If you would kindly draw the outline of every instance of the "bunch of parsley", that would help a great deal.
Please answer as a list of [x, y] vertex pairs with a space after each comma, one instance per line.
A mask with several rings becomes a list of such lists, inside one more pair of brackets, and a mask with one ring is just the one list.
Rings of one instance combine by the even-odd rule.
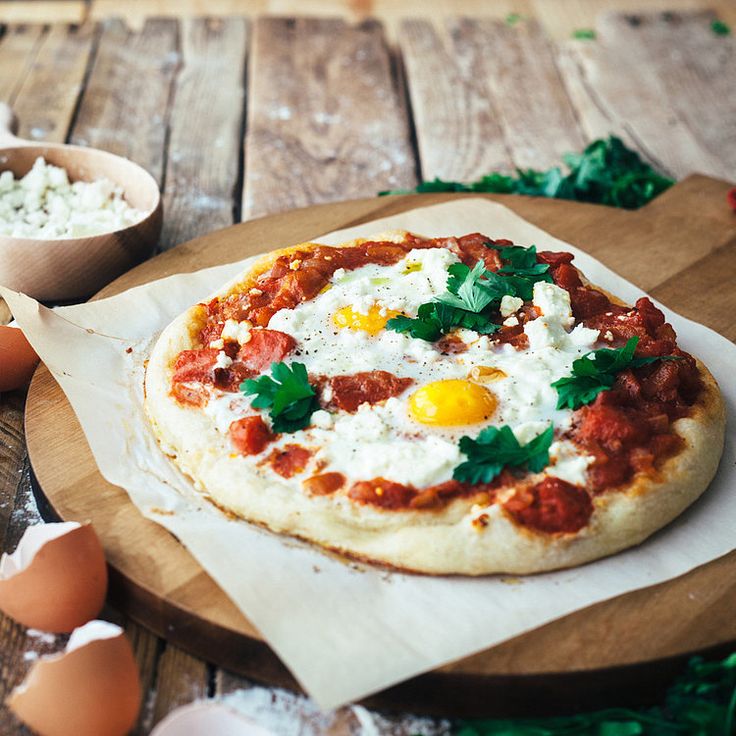
[[651, 708], [613, 708], [567, 717], [520, 719], [494, 719], [467, 721], [460, 724], [454, 732], [455, 736], [714, 736], [734, 736], [736, 725], [736, 652], [722, 661], [706, 662], [699, 658], [693, 658], [684, 674], [669, 688], [663, 705]]
[[643, 206], [674, 184], [673, 180], [657, 172], [634, 151], [628, 148], [618, 137], [612, 136], [606, 139], [595, 140], [580, 154], [570, 153], [562, 157], [569, 170], [565, 173], [559, 166], [543, 171], [532, 169], [517, 169], [516, 175], [490, 173], [473, 182], [465, 183], [437, 179], [421, 183], [412, 190], [392, 190], [380, 192], [381, 195], [392, 194], [439, 192], [478, 192], [520, 194], [601, 204], [628, 209], [636, 209]]

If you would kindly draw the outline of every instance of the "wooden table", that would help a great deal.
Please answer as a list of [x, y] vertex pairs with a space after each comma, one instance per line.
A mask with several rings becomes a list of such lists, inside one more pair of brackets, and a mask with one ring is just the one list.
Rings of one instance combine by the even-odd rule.
[[[343, 19], [282, 17], [150, 18], [134, 30], [122, 20], [104, 19], [105, 2], [96, 2], [82, 25], [10, 23], [0, 36], [0, 97], [13, 105], [20, 118], [22, 137], [86, 144], [122, 154], [145, 166], [162, 185], [166, 214], [161, 249], [233, 222], [308, 204], [373, 195], [383, 189], [412, 186], [421, 178], [471, 179], [492, 170], [551, 166], [566, 152], [580, 150], [589, 139], [615, 132], [664, 171], [678, 178], [694, 171], [732, 180], [736, 175], [736, 38], [716, 36], [710, 28], [713, 10], [640, 14], [612, 12], [598, 16], [596, 41], [569, 40], [543, 5], [530, 1], [503, 5], [502, 18], [450, 17], [399, 18], [393, 10], [385, 27], [371, 19], [353, 25]], [[135, 649], [147, 694], [136, 733], [144, 734], [172, 708], [195, 699], [252, 687], [251, 683], [194, 658], [111, 610], [105, 613], [125, 626]], [[26, 526], [39, 520], [32, 498], [22, 428], [24, 393], [0, 396], [0, 547], [12, 550]], [[33, 654], [58, 645], [30, 635], [7, 618], [0, 617], [0, 699], [23, 678]], [[297, 733], [360, 734], [360, 714], [348, 709], [317, 717], [305, 699], [265, 692]], [[397, 735], [418, 732], [416, 721], [394, 715], [379, 722]], [[0, 733], [26, 733], [5, 709], [0, 709]], [[504, 23], [505, 13], [520, 8], [522, 19]], [[468, 0], [455, 7], [477, 13], [480, 5]], [[424, 733], [443, 733], [447, 725], [435, 721]], [[712, 5], [727, 19], [734, 6]], [[81, 3], [58, 3], [64, 13]], [[570, 17], [570, 2], [558, 3]], [[0, 20], [10, 6], [0, 2]]]

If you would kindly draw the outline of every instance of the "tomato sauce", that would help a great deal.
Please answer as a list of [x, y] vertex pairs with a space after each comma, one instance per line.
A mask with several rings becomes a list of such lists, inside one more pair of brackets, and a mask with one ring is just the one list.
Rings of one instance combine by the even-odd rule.
[[261, 453], [276, 437], [260, 416], [248, 416], [232, 422], [229, 428], [229, 436], [234, 447], [240, 454], [249, 456]]
[[504, 509], [520, 524], [535, 530], [550, 533], [571, 533], [579, 531], [588, 523], [593, 511], [593, 505], [590, 497], [584, 489], [554, 477], [547, 477], [539, 483], [528, 488], [519, 489], [511, 498], [504, 503]]

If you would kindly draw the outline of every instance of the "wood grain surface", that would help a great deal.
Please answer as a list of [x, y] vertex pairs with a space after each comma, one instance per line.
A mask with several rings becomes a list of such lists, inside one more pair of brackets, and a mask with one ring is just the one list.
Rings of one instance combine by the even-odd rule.
[[[91, 144], [131, 156], [160, 180], [168, 207], [162, 248], [242, 218], [243, 181], [250, 176], [247, 200], [253, 212], [277, 212], [299, 204], [371, 194], [387, 185], [375, 171], [411, 178], [417, 175], [466, 178], [526, 163], [536, 150], [545, 161], [559, 148], [559, 123], [550, 134], [536, 123], [524, 157], [508, 135], [514, 111], [498, 116], [493, 88], [504, 81], [489, 78], [488, 61], [478, 61], [479, 54], [493, 55], [495, 46], [481, 32], [478, 45], [453, 43], [450, 28], [488, 28], [488, 16], [502, 20], [512, 11], [540, 24], [540, 43], [553, 53], [562, 87], [551, 73], [536, 73], [520, 101], [526, 108], [551, 98], [575, 114], [571, 140], [588, 140], [614, 130], [651, 160], [679, 176], [695, 171], [727, 178], [734, 177], [734, 37], [716, 37], [708, 28], [712, 12], [736, 27], [736, 5], [720, 0], [530, 0], [487, 3], [482, 0], [371, 0], [301, 0], [297, 8], [290, 0], [208, 0], [206, 12], [215, 17], [191, 25], [178, 18], [202, 16], [201, 0], [94, 0], [67, 2], [0, 2], [0, 70], [0, 97], [21, 112], [21, 135]], [[286, 59], [302, 81], [293, 104], [308, 116], [279, 122], [278, 135], [268, 145], [278, 152], [278, 182], [261, 159], [267, 186], [249, 172], [250, 160], [242, 155], [249, 131], [246, 118], [267, 122], [279, 95], [253, 94], [255, 48], [247, 25], [264, 13], [293, 19], [295, 13], [343, 18], [342, 25], [330, 21], [331, 43], [326, 44], [319, 24], [302, 23], [302, 47], [320, 52], [308, 64]], [[168, 707], [195, 692], [230, 692], [249, 683], [196, 660], [170, 658], [177, 666], [158, 667], [162, 656], [172, 647], [129, 620], [127, 625], [148, 691], [137, 732], [145, 735]], [[0, 397], [0, 548], [12, 550], [25, 527], [39, 518], [32, 500], [22, 427], [23, 394]], [[396, 164], [396, 141], [386, 157], [379, 146], [361, 178], [357, 154], [350, 155], [350, 143], [370, 134], [370, 127], [348, 115], [345, 130], [331, 122], [333, 99], [357, 71], [369, 75], [377, 97], [409, 103], [391, 124], [400, 130], [403, 115], [409, 130], [396, 139], [409, 156], [404, 169]], [[710, 295], [731, 296], [736, 245], [728, 240], [715, 249], [701, 248], [689, 277], [692, 288], [691, 315], [708, 314], [709, 323], [733, 339], [733, 321], [728, 312], [712, 313]], [[27, 653], [52, 650], [55, 645], [29, 636], [6, 618], [0, 618], [0, 699], [21, 680], [30, 663]], [[666, 245], [655, 252], [640, 246], [636, 254], [650, 267], [640, 283], [664, 301], [673, 303], [682, 289], [678, 273], [688, 259], [673, 261]], [[355, 717], [349, 711], [309, 732], [310, 703], [274, 693], [273, 700], [294, 711], [293, 730], [306, 733], [360, 733]], [[721, 195], [697, 180], [687, 181], [689, 199], [719, 227], [730, 220]], [[327, 136], [348, 158], [321, 164], [320, 136]], [[356, 36], [366, 44], [368, 60], [342, 68]], [[379, 721], [388, 733], [414, 733], [411, 720]], [[0, 733], [24, 733], [4, 708], [0, 708]], [[572, 29], [598, 26], [595, 42], [569, 40]], [[292, 175], [305, 165], [317, 178], [329, 167], [329, 185]], [[619, 269], [623, 260], [617, 247], [596, 255]], [[383, 18], [384, 30], [374, 23], [355, 29], [351, 24], [371, 17]], [[690, 225], [683, 215], [676, 248], [686, 241]], [[263, 50], [261, 68], [274, 79], [269, 54]], [[338, 224], [314, 218], [315, 232]], [[325, 70], [331, 70], [329, 95], [321, 86]], [[191, 269], [206, 264], [207, 254], [191, 259]], [[498, 26], [501, 34], [538, 32]], [[113, 608], [106, 615], [125, 621]], [[148, 20], [158, 13], [169, 21]], [[589, 242], [593, 231], [579, 232]], [[601, 11], [621, 9], [603, 18]], [[110, 16], [129, 18], [127, 25]]]
[[[376, 706], [458, 715], [498, 715], [534, 711], [572, 710], [581, 698], [592, 707], [604, 706], [613, 686], [620, 701], [639, 700], [661, 683], [661, 660], [686, 657], [699, 650], [724, 650], [736, 643], [736, 621], [732, 616], [736, 584], [735, 552], [671, 582], [631, 593], [573, 614], [503, 644], [393, 688], [368, 700]], [[106, 483], [100, 476], [83, 435], [60, 389], [47, 371], [41, 369], [31, 386], [26, 411], [26, 432], [32, 466], [44, 494], [59, 517], [69, 520], [92, 519], [116, 574], [113, 600], [127, 613], [184, 648], [239, 673], [280, 686], [296, 687], [294, 680], [262, 643], [261, 638], [172, 536], [139, 515], [123, 491]], [[634, 282], [654, 290], [669, 271], [654, 267], [664, 247], [682, 284], [713, 253], [736, 242], [736, 224], [730, 216], [699, 207], [696, 191], [714, 201], [724, 198], [728, 183], [694, 176], [673, 188], [658, 202], [634, 213], [575, 203], [518, 197], [495, 197], [535, 224], [611, 263], [610, 253], [615, 250], [617, 270]], [[313, 207], [256, 220], [204, 236], [141, 265], [104, 289], [102, 297], [168, 273], [233, 261], [274, 248], [312, 238], [327, 229], [339, 228], [461, 195], [438, 194], [364, 200]], [[736, 307], [736, 294], [732, 293], [705, 309], [699, 303], [696, 317], [705, 324]], [[673, 310], [693, 314], [690, 289], [682, 289], [667, 302]], [[514, 687], [501, 704], [482, 695], [508, 690], [512, 680]], [[652, 258], [639, 256], [644, 241]], [[169, 657], [177, 663], [187, 656], [177, 652]], [[447, 693], [440, 702], [435, 698], [438, 688]], [[736, 278], [736, 261], [727, 270]]]

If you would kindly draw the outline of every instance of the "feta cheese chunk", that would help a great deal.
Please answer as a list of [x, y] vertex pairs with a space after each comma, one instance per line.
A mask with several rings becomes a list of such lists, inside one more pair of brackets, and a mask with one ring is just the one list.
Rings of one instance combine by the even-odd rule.
[[523, 305], [523, 299], [508, 295], [504, 295], [501, 300], [499, 309], [501, 316], [505, 318], [510, 316], [520, 309]]
[[46, 163], [43, 157], [38, 157], [31, 170], [22, 178], [16, 181], [11, 171], [0, 172], [0, 235], [22, 238], [49, 239], [60, 239], [86, 237], [124, 229], [140, 221], [145, 214], [133, 208], [125, 201], [122, 189], [106, 179], [90, 182], [78, 181], [70, 183], [66, 170]]

